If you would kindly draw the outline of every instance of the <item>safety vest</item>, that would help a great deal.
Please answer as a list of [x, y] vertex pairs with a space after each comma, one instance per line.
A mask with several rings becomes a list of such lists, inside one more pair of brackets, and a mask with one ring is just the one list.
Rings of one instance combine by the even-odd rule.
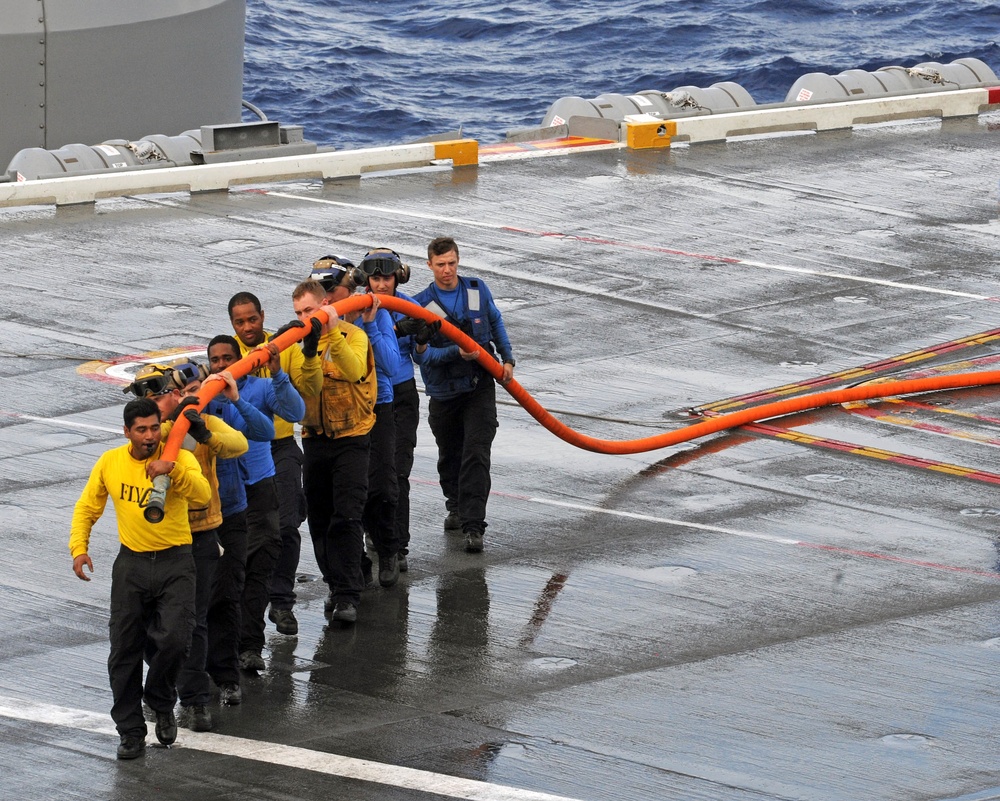
[[[373, 349], [367, 344], [367, 366], [364, 377], [355, 382], [346, 380], [337, 364], [329, 358], [329, 346], [328, 341], [322, 355], [323, 389], [320, 397], [305, 397], [306, 414], [301, 422], [303, 436], [326, 436], [332, 438], [359, 436], [369, 433], [375, 422], [374, 408], [377, 396], [377, 385]], [[342, 322], [328, 336], [347, 336], [349, 340], [359, 334], [365, 338], [364, 330]]]
[[[465, 313], [457, 319], [445, 306], [439, 295], [437, 286], [433, 283], [417, 297], [423, 296], [423, 307], [446, 319], [472, 338], [491, 355], [496, 355], [492, 340], [492, 330], [488, 315], [482, 312], [478, 279], [459, 276], [459, 285], [464, 291]], [[435, 365], [420, 365], [427, 393], [432, 397], [447, 398], [463, 394], [474, 389], [480, 380], [489, 375], [477, 362], [458, 359], [445, 364]], [[447, 347], [453, 343], [438, 333], [429, 344], [434, 347]]]
[[[427, 290], [432, 297], [424, 304], [425, 308], [446, 319], [493, 353], [492, 332], [488, 316], [481, 313], [481, 305], [479, 283], [478, 279], [459, 277], [459, 284], [464, 290], [466, 315], [456, 319], [445, 307], [439, 295], [437, 286], [432, 283]], [[445, 346], [451, 343], [439, 334], [439, 343], [431, 342], [436, 346]], [[462, 325], [462, 320], [468, 320], [467, 327]]]
[[193, 534], [217, 528], [222, 524], [221, 502], [219, 494], [219, 484], [215, 468], [215, 457], [205, 444], [198, 443], [194, 451], [194, 455], [198, 461], [203, 473], [208, 480], [212, 491], [212, 496], [208, 505], [201, 508], [195, 508], [189, 505], [189, 523]]

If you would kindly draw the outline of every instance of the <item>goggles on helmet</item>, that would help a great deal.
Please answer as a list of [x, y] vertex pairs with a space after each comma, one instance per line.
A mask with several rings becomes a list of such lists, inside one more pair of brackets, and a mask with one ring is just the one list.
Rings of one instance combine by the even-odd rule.
[[378, 248], [367, 253], [360, 263], [360, 271], [365, 281], [376, 276], [388, 277], [393, 275], [396, 279], [397, 285], [405, 283], [410, 279], [410, 268], [402, 262], [399, 254], [389, 248]]
[[401, 267], [401, 263], [399, 259], [395, 254], [389, 253], [379, 253], [366, 256], [360, 263], [360, 267], [368, 277], [377, 276], [393, 276]]
[[175, 389], [182, 389], [188, 384], [196, 380], [204, 380], [209, 373], [203, 365], [191, 362], [182, 362], [177, 364], [166, 365], [158, 364], [149, 365], [141, 369], [133, 382], [123, 389], [124, 394], [131, 392], [138, 397], [158, 396], [166, 394]]
[[177, 388], [172, 379], [167, 374], [152, 374], [142, 378], [138, 378], [122, 390], [125, 393], [131, 392], [140, 398], [166, 394]]

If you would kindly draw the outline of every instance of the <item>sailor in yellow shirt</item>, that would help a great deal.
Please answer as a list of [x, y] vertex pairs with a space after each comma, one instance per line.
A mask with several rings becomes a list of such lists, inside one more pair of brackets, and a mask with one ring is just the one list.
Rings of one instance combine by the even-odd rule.
[[[327, 308], [330, 317], [319, 343], [324, 377], [323, 391], [319, 397], [306, 399], [306, 415], [302, 421], [305, 462], [304, 485], [307, 500], [309, 526], [318, 565], [330, 591], [323, 609], [333, 620], [347, 626], [356, 623], [361, 592], [365, 585], [362, 569], [362, 557], [364, 546], [362, 518], [368, 492], [368, 474], [371, 430], [375, 423], [374, 407], [377, 395], [374, 355], [368, 337], [363, 329], [339, 319], [332, 308]], [[327, 302], [327, 292], [319, 282], [308, 279], [293, 290], [293, 307], [300, 320], [307, 321]], [[350, 295], [346, 287], [339, 285], [334, 301]]]
[[190, 424], [183, 446], [194, 454], [212, 489], [212, 497], [208, 507], [189, 506], [189, 519], [192, 535], [192, 552], [196, 569], [196, 623], [192, 634], [190, 650], [178, 676], [177, 686], [181, 707], [177, 723], [197, 731], [210, 731], [214, 724], [208, 705], [211, 699], [211, 679], [206, 667], [209, 648], [209, 612], [213, 595], [217, 570], [222, 554], [221, 538], [229, 533], [219, 530], [223, 523], [222, 505], [216, 468], [217, 459], [237, 458], [248, 451], [248, 441], [244, 434], [228, 425], [216, 415], [202, 414], [187, 405], [199, 402], [194, 395], [209, 374], [205, 366], [182, 359], [172, 363], [148, 365], [136, 374], [136, 380], [126, 388], [138, 397], [151, 397], [161, 413], [161, 440], [166, 441], [174, 422], [182, 414]]
[[[273, 419], [276, 434], [271, 442], [271, 453], [275, 468], [275, 485], [278, 493], [281, 548], [271, 576], [269, 619], [274, 622], [279, 633], [293, 635], [298, 634], [298, 622], [293, 612], [296, 596], [294, 589], [301, 548], [300, 526], [306, 516], [303, 488], [303, 452], [294, 438], [294, 424], [276, 415]], [[317, 350], [319, 331], [315, 329], [302, 340], [301, 346], [292, 346], [279, 353], [280, 367], [289, 377], [293, 386], [303, 398], [316, 397], [322, 392], [323, 376]], [[259, 299], [251, 292], [239, 292], [229, 300], [228, 309], [232, 326], [243, 357], [256, 348], [267, 345], [273, 336], [264, 329], [264, 313]], [[267, 379], [272, 375], [265, 364], [252, 374]], [[303, 325], [298, 320], [290, 325]]]
[[[124, 408], [124, 432], [129, 444], [107, 451], [98, 460], [74, 509], [69, 545], [75, 574], [84, 581], [90, 581], [83, 568], [94, 571], [88, 551], [91, 529], [103, 513], [109, 496], [114, 504], [121, 547], [112, 569], [109, 626], [111, 647], [108, 664], [113, 700], [111, 714], [120, 736], [118, 758], [129, 759], [143, 754], [147, 729], [142, 710], [143, 698], [156, 714], [156, 737], [166, 746], [176, 739], [176, 722], [173, 711], [178, 673], [188, 650], [195, 621], [195, 571], [187, 506], [203, 507], [209, 504], [212, 489], [191, 452], [180, 451], [175, 462], [163, 460], [159, 409], [150, 397], [130, 401]], [[145, 519], [144, 511], [153, 490], [152, 479], [161, 474], [170, 476], [162, 521], [153, 525]], [[144, 689], [142, 679], [144, 654], [150, 657]]]

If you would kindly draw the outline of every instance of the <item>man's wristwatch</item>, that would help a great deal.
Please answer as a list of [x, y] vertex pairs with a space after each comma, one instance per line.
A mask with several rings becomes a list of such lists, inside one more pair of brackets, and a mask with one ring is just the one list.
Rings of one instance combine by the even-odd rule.
[[509, 358], [511, 359], [507, 359], [502, 363], [511, 365], [512, 367], [516, 366], [516, 362], [514, 358]]

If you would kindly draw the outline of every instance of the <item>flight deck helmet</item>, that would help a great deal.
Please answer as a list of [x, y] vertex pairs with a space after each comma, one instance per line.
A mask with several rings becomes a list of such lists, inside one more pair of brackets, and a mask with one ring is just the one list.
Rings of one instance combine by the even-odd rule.
[[408, 282], [410, 275], [410, 268], [402, 262], [399, 254], [388, 248], [377, 248], [368, 252], [360, 262], [360, 270], [365, 274], [365, 283], [371, 276], [386, 276], [395, 275], [397, 285]]
[[140, 398], [167, 394], [175, 389], [183, 389], [190, 381], [203, 380], [208, 376], [208, 369], [203, 365], [184, 359], [165, 364], [157, 363], [147, 365], [139, 369], [133, 382], [123, 389], [124, 394], [131, 392]]
[[328, 293], [340, 286], [344, 286], [352, 293], [356, 287], [364, 285], [366, 279], [363, 273], [348, 259], [334, 255], [328, 255], [322, 257], [315, 262], [310, 275], [310, 279], [318, 281]]

